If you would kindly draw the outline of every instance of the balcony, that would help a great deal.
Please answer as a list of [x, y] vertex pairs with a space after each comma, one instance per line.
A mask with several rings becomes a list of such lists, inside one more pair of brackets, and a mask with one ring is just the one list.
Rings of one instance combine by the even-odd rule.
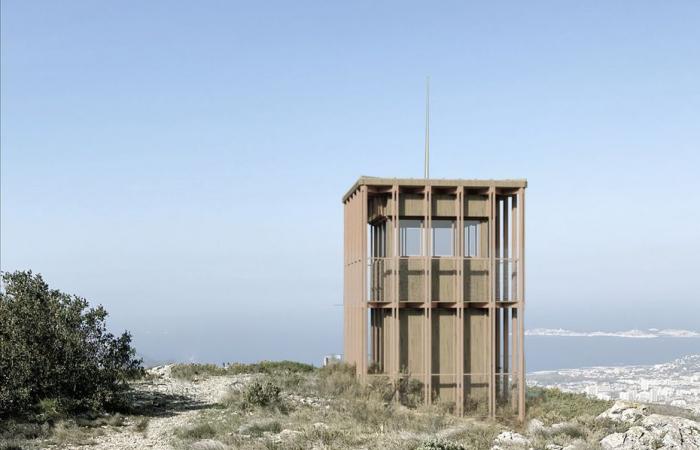
[[[493, 260], [493, 295], [496, 302], [518, 302], [517, 292], [518, 276], [518, 260], [512, 258], [451, 257], [432, 257], [410, 256], [397, 258], [387, 257], [370, 258], [368, 265], [368, 301], [375, 303], [394, 303], [395, 294], [398, 290], [398, 302], [403, 303], [423, 303], [430, 287], [430, 302], [445, 303], [456, 303], [460, 301], [460, 297], [463, 291], [464, 303], [486, 303], [491, 301], [490, 267]], [[430, 264], [430, 282], [428, 287], [426, 281], [426, 264]], [[462, 277], [462, 290], [460, 290], [460, 268]]]

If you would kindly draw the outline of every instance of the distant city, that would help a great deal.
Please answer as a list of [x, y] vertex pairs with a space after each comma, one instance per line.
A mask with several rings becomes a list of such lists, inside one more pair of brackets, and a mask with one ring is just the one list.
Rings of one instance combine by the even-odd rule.
[[527, 381], [529, 386], [555, 387], [566, 392], [584, 393], [592, 397], [604, 400], [621, 400], [651, 403], [658, 403], [687, 408], [700, 414], [700, 355], [689, 355], [664, 364], [632, 366], [598, 367], [533, 372], [528, 375]]

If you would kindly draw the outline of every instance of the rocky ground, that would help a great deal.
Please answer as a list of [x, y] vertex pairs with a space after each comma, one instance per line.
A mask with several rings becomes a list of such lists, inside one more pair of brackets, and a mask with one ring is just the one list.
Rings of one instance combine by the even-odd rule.
[[[106, 450], [131, 449], [146, 449], [163, 450], [172, 449], [176, 443], [173, 439], [173, 432], [192, 423], [201, 411], [213, 408], [232, 390], [241, 390], [255, 376], [245, 375], [207, 377], [191, 380], [183, 380], [172, 377], [170, 373], [171, 366], [164, 366], [150, 369], [148, 379], [133, 384], [135, 409], [146, 414], [127, 417], [124, 426], [103, 428], [103, 433], [99, 433], [87, 442], [60, 444], [55, 447], [73, 450], [88, 448]], [[137, 425], [143, 419], [147, 424], [142, 431]]]
[[[700, 450], [700, 422], [687, 418], [651, 413], [649, 406], [619, 401], [595, 418], [600, 422], [611, 422], [621, 426], [621, 431], [609, 434], [595, 444], [604, 450]], [[571, 423], [560, 423], [547, 426], [537, 419], [533, 419], [528, 422], [527, 433], [523, 434], [505, 431], [497, 436], [492, 450], [519, 449], [533, 449], [533, 441], [542, 436], [552, 435], [572, 425]], [[564, 446], [553, 443], [545, 444], [545, 450], [581, 450], [591, 448], [590, 444], [580, 439], [574, 439], [574, 441]]]
[[[565, 404], [547, 407], [533, 405], [528, 422], [523, 428], [511, 422], [496, 422], [457, 418], [437, 410], [416, 410], [348, 396], [334, 398], [318, 392], [318, 375], [285, 375], [285, 379], [262, 374], [206, 376], [178, 379], [171, 374], [171, 365], [150, 369], [147, 378], [134, 384], [132, 395], [134, 413], [90, 429], [58, 427], [51, 438], [1, 445], [0, 449], [33, 448], [88, 449], [180, 449], [209, 450], [234, 448], [325, 449], [369, 449], [374, 448], [458, 450], [476, 448], [498, 450], [543, 449], [547, 450], [622, 449], [700, 450], [700, 424], [692, 414], [683, 417], [659, 413], [648, 406], [620, 402], [583, 414], [566, 416]], [[242, 410], [234, 400], [256, 380], [270, 380], [286, 388], [282, 391], [284, 407]], [[330, 390], [344, 385], [336, 380]]]

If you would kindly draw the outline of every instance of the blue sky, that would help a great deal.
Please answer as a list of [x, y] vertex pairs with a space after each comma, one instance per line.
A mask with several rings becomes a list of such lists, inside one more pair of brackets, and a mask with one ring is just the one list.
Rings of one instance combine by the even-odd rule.
[[442, 178], [528, 178], [527, 326], [610, 330], [637, 327], [696, 328], [700, 307], [697, 270], [700, 176], [700, 2], [514, 2], [34, 2], [2, 1], [1, 44], [1, 270], [30, 269], [42, 273], [51, 285], [107, 306], [113, 327], [131, 329], [142, 352], [150, 357], [243, 360], [284, 357], [311, 361], [342, 348], [342, 219], [341, 196], [359, 175], [418, 177], [422, 176], [424, 76], [432, 77], [431, 175]]

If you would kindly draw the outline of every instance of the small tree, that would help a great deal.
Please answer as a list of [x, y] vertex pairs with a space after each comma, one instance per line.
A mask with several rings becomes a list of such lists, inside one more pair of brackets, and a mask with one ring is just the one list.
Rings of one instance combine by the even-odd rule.
[[49, 288], [39, 274], [18, 271], [13, 273], [2, 273], [2, 279], [5, 289], [0, 292], [0, 415], [27, 411], [42, 400], [53, 399], [65, 410], [98, 410], [118, 400], [120, 394], [127, 386], [127, 380], [142, 373], [141, 360], [136, 357], [129, 332], [116, 336], [106, 331], [105, 321], [108, 312], [102, 307], [90, 308], [85, 299]]

